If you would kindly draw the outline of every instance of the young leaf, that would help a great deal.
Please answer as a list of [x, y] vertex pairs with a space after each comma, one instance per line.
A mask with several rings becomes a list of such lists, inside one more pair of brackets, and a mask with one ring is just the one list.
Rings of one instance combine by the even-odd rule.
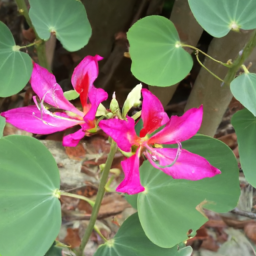
[[244, 73], [236, 78], [231, 82], [230, 87], [231, 91], [235, 98], [239, 101], [255, 116], [256, 116], [256, 74], [252, 73]]
[[132, 107], [137, 104], [138, 105], [140, 104], [142, 84], [138, 84], [128, 95], [127, 98], [124, 103], [122, 111], [122, 116], [125, 118], [127, 114]]
[[256, 17], [255, 13], [256, 5], [256, 0], [246, 0], [248, 1], [240, 0], [217, 0], [211, 1], [207, 0], [188, 0], [189, 4], [192, 11], [196, 19], [201, 26], [210, 34], [215, 37], [219, 38], [224, 36], [228, 34], [231, 29], [237, 31], [239, 31], [240, 28], [245, 30], [256, 29]]
[[90, 24], [88, 20], [85, 8], [81, 1], [71, 0], [29, 0], [30, 4], [30, 8], [29, 15], [34, 26], [40, 38], [47, 40], [49, 39], [51, 33], [55, 34], [56, 36], [67, 50], [70, 51], [75, 51], [80, 49], [88, 43], [90, 37], [92, 32]]
[[188, 240], [187, 232], [191, 229], [195, 231], [208, 220], [200, 213], [202, 207], [218, 212], [226, 212], [232, 209], [236, 206], [240, 193], [237, 162], [231, 150], [223, 143], [215, 139], [201, 135], [197, 135], [191, 139], [182, 143], [183, 148], [191, 152], [202, 156], [208, 160], [211, 164], [221, 170], [222, 173], [212, 178], [207, 178], [197, 181], [181, 180], [176, 180], [155, 168], [146, 160], [140, 168], [141, 181], [146, 190], [138, 195], [137, 202], [138, 213], [141, 224], [146, 234], [151, 241], [160, 247], [169, 248], [182, 241]]
[[26, 85], [30, 78], [32, 71], [32, 61], [28, 54], [19, 51], [19, 46], [16, 46], [13, 36], [8, 27], [4, 23], [0, 22], [0, 60], [1, 58], [0, 67], [0, 97], [7, 97], [17, 93]]
[[256, 159], [255, 155], [256, 149], [256, 118], [251, 112], [246, 109], [243, 109], [234, 114], [231, 121], [234, 128], [236, 132], [237, 136], [241, 166], [244, 173], [246, 179], [252, 186], [256, 187], [256, 171], [255, 173]]
[[64, 97], [68, 100], [70, 101], [76, 99], [81, 95], [79, 94], [74, 90], [70, 90], [65, 92], [64, 93]]
[[1, 115], [0, 118], [0, 138], [2, 138], [4, 129], [6, 122], [5, 121], [5, 117], [4, 119]]
[[126, 220], [120, 228], [114, 238], [108, 241], [104, 244], [99, 247], [94, 256], [130, 256], [134, 255], [139, 256], [154, 256], [158, 255], [165, 256], [190, 256], [192, 253], [192, 247], [185, 247], [179, 250], [178, 251], [177, 246], [171, 248], [165, 249], [157, 246], [150, 241], [145, 234], [141, 226], [137, 213], [135, 213]]
[[169, 19], [159, 16], [148, 16], [136, 22], [129, 30], [127, 34], [130, 45], [130, 50], [129, 50], [132, 61], [131, 71], [136, 78], [150, 85], [164, 87], [172, 85], [180, 81], [187, 76], [192, 67], [193, 63], [191, 56], [180, 45], [180, 41], [178, 33], [173, 23]]
[[26, 255], [41, 256], [45, 254], [58, 234], [61, 224], [61, 211], [59, 199], [54, 195], [54, 191], [60, 187], [60, 181], [59, 172], [55, 160], [47, 149], [40, 142], [33, 138], [19, 135], [14, 135], [5, 137], [0, 140], [0, 174], [1, 172], [0, 184], [0, 254], [9, 256]]

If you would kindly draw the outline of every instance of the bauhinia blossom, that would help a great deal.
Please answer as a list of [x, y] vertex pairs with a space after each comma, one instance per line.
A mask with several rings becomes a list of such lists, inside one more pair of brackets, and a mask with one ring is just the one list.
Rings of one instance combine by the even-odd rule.
[[[135, 130], [135, 121], [131, 118], [127, 116], [127, 120], [113, 119], [99, 121], [99, 127], [113, 139], [121, 150], [126, 152], [130, 152], [132, 147], [137, 148], [135, 154], [121, 162], [122, 167], [125, 175], [124, 179], [117, 188], [117, 191], [130, 194], [135, 194], [144, 191], [144, 187], [141, 185], [139, 173], [140, 157], [143, 153], [153, 166], [161, 170], [175, 179], [198, 180], [205, 178], [214, 176], [221, 173], [218, 169], [214, 167], [204, 158], [181, 148], [181, 142], [189, 139], [197, 133], [201, 125], [203, 114], [203, 107], [195, 108], [188, 110], [182, 117], [173, 116], [169, 119], [160, 101], [148, 89], [142, 89], [142, 93], [143, 99], [141, 116], [143, 123], [143, 127], [140, 132], [140, 136], [137, 136]], [[160, 144], [176, 144], [180, 145], [178, 149], [172, 148], [163, 148]], [[165, 126], [160, 131], [156, 132], [161, 126]]]
[[[34, 95], [33, 99], [36, 105], [14, 109], [1, 113], [2, 116], [6, 118], [6, 122], [10, 123], [18, 128], [32, 133], [41, 134], [48, 134], [64, 130], [75, 125], [79, 125], [82, 127], [78, 131], [63, 138], [63, 146], [76, 146], [80, 140], [87, 133], [96, 128], [96, 122], [95, 117], [97, 109], [100, 103], [107, 99], [108, 95], [104, 90], [95, 88], [93, 84], [98, 75], [98, 61], [103, 58], [97, 55], [95, 56], [86, 56], [75, 69], [73, 73], [71, 81], [74, 88], [80, 96], [83, 111], [79, 110], [64, 97], [63, 90], [57, 82], [53, 74], [50, 73], [44, 68], [35, 63], [33, 65], [32, 75], [30, 81], [32, 88], [39, 98], [39, 103]], [[46, 103], [52, 107], [54, 112], [49, 111], [49, 106], [46, 109], [45, 104]]]

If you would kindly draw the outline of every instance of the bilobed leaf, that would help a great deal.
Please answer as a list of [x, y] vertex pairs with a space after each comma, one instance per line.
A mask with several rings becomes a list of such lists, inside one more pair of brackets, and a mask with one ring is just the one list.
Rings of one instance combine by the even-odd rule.
[[127, 34], [130, 45], [130, 49], [129, 50], [132, 61], [132, 65], [131, 70], [134, 76], [141, 81], [150, 85], [164, 87], [175, 84], [187, 76], [192, 67], [193, 63], [191, 56], [180, 45], [180, 41], [178, 33], [173, 23], [169, 19], [159, 16], [148, 16], [136, 22], [129, 30]]
[[256, 187], [256, 171], [255, 173], [256, 159], [255, 155], [256, 149], [256, 117], [249, 111], [247, 109], [243, 109], [234, 114], [231, 120], [237, 135], [238, 144], [239, 148], [239, 153], [241, 165], [243, 171], [246, 179], [253, 187]]
[[185, 247], [179, 250], [178, 251], [177, 246], [169, 249], [165, 249], [157, 246], [150, 241], [146, 236], [141, 226], [137, 213], [135, 213], [126, 220], [122, 225], [115, 236], [115, 237], [99, 247], [94, 256], [130, 256], [134, 255], [139, 256], [154, 256], [158, 255], [165, 256], [190, 256], [192, 253], [192, 247]]
[[5, 125], [6, 124], [5, 119], [4, 117], [0, 116], [0, 138], [2, 138]]
[[8, 256], [26, 255], [41, 256], [47, 252], [56, 238], [60, 229], [61, 223], [61, 211], [59, 199], [54, 196], [54, 191], [60, 187], [60, 181], [59, 172], [55, 160], [45, 146], [35, 139], [30, 137], [15, 135], [4, 137], [0, 140], [0, 214], [0, 254]]
[[140, 222], [147, 236], [152, 242], [161, 247], [168, 248], [188, 239], [187, 232], [191, 229], [195, 231], [208, 220], [200, 211], [205, 208], [218, 212], [226, 212], [234, 208], [237, 204], [240, 193], [237, 162], [232, 151], [223, 143], [215, 139], [201, 135], [197, 135], [191, 139], [182, 143], [182, 147], [193, 153], [203, 156], [214, 166], [221, 170], [222, 173], [212, 178], [207, 178], [197, 181], [191, 181], [182, 179], [176, 180], [155, 168], [146, 160], [140, 168], [141, 181], [142, 185], [146, 188], [144, 192], [138, 194], [137, 206]]
[[4, 23], [0, 22], [0, 82], [0, 97], [7, 97], [17, 93], [26, 85], [30, 78], [32, 71], [32, 61], [28, 54], [19, 51], [19, 46], [16, 46], [14, 39], [8, 27]]
[[29, 0], [30, 4], [30, 8], [29, 15], [34, 26], [40, 38], [47, 40], [50, 38], [50, 34], [53, 32], [63, 45], [63, 47], [70, 51], [75, 51], [80, 49], [88, 43], [90, 37], [92, 32], [90, 24], [88, 20], [85, 8], [81, 1], [75, 0]]
[[55, 241], [54, 243], [50, 248], [45, 255], [46, 256], [62, 256], [62, 249], [55, 246]]
[[70, 101], [76, 99], [81, 95], [74, 90], [70, 90], [65, 92], [64, 91], [64, 95], [66, 99]]
[[256, 74], [252, 73], [244, 73], [236, 78], [231, 82], [230, 87], [231, 91], [235, 98], [239, 101], [255, 116], [256, 116]]
[[196, 19], [201, 26], [210, 34], [215, 37], [222, 37], [228, 34], [231, 29], [238, 31], [240, 28], [245, 30], [256, 29], [256, 17], [255, 13], [256, 5], [256, 0], [216, 0], [212, 1], [208, 0], [188, 0], [189, 4], [192, 11]]

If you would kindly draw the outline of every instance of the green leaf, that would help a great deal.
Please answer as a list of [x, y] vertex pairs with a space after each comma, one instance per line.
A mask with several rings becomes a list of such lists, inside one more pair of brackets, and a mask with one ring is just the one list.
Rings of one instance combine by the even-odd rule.
[[213, 1], [199, 0], [188, 0], [189, 4], [192, 11], [196, 19], [201, 26], [210, 34], [215, 37], [219, 38], [224, 36], [228, 34], [231, 29], [237, 31], [239, 31], [240, 28], [245, 30], [256, 29], [256, 17], [255, 13], [256, 5], [256, 0], [246, 0], [248, 1], [240, 0], [217, 0]]
[[2, 138], [4, 129], [6, 122], [4, 117], [0, 116], [0, 138]]
[[4, 23], [0, 22], [0, 61], [1, 59], [0, 66], [0, 97], [7, 97], [17, 93], [26, 85], [30, 78], [32, 71], [32, 61], [28, 54], [19, 51], [20, 47], [16, 45], [13, 37], [8, 27]]
[[55, 241], [54, 243], [50, 248], [45, 255], [46, 256], [62, 256], [62, 249], [55, 246]]
[[237, 135], [238, 144], [239, 148], [239, 152], [241, 165], [246, 179], [252, 186], [256, 187], [256, 171], [255, 173], [256, 159], [255, 155], [256, 149], [256, 117], [249, 111], [247, 109], [243, 109], [234, 114], [231, 121], [233, 125]]
[[127, 114], [132, 107], [140, 105], [141, 103], [140, 98], [141, 100], [141, 94], [142, 84], [139, 84], [135, 87], [134, 87], [132, 91], [128, 94], [127, 98], [124, 103], [122, 111], [122, 116], [125, 118]]
[[240, 193], [237, 162], [232, 151], [223, 143], [215, 139], [201, 135], [197, 135], [182, 144], [182, 147], [193, 153], [203, 156], [214, 166], [221, 170], [222, 173], [212, 178], [207, 178], [197, 181], [181, 180], [176, 180], [155, 168], [146, 160], [140, 168], [141, 183], [147, 189], [138, 195], [137, 206], [141, 224], [146, 234], [151, 241], [157, 245], [166, 248], [171, 247], [178, 243], [187, 239], [187, 233], [191, 228], [194, 232], [208, 220], [195, 208], [199, 205], [199, 208], [203, 207], [218, 212], [226, 212], [234, 208], [237, 204]]
[[50, 34], [53, 32], [63, 45], [63, 47], [70, 51], [76, 51], [80, 49], [85, 46], [88, 42], [92, 32], [90, 24], [88, 20], [85, 8], [81, 1], [75, 0], [29, 0], [30, 4], [30, 8], [29, 15], [34, 26], [40, 38], [47, 40], [50, 38]]
[[133, 208], [137, 210], [137, 198], [138, 194], [132, 195], [125, 194], [125, 197], [128, 202]]
[[148, 16], [136, 22], [129, 30], [127, 34], [130, 45], [130, 50], [129, 50], [132, 61], [131, 71], [136, 78], [150, 85], [165, 87], [175, 84], [187, 76], [192, 67], [193, 63], [191, 56], [180, 46], [180, 41], [178, 33], [173, 23], [169, 19], [159, 16]]
[[256, 74], [252, 73], [245, 73], [235, 78], [231, 83], [231, 91], [235, 98], [243, 104], [248, 110], [252, 112], [255, 117], [256, 115]]
[[0, 184], [0, 254], [8, 256], [26, 255], [41, 256], [45, 254], [56, 238], [60, 229], [61, 223], [61, 210], [59, 200], [53, 195], [54, 191], [60, 187], [60, 181], [59, 172], [55, 160], [45, 146], [35, 139], [30, 137], [15, 135], [4, 137], [0, 140], [0, 174], [1, 172]]
[[158, 255], [165, 256], [190, 256], [192, 253], [192, 247], [184, 247], [178, 251], [176, 246], [170, 249], [161, 248], [152, 243], [146, 236], [143, 230], [139, 221], [138, 215], [139, 214], [135, 213], [126, 220], [120, 228], [114, 238], [108, 241], [104, 244], [99, 247], [94, 256], [130, 256], [134, 255], [139, 256], [154, 256]]
[[135, 129], [137, 136], [139, 136], [140, 132], [143, 127], [143, 121], [141, 117], [137, 123], [136, 122]]
[[74, 90], [70, 90], [65, 92], [64, 93], [64, 97], [68, 100], [70, 101], [76, 99], [81, 95]]

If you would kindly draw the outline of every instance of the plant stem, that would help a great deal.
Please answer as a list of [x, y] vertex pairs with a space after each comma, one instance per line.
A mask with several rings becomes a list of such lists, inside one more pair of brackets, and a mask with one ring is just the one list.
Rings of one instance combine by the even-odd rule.
[[249, 57], [251, 53], [256, 46], [256, 30], [254, 30], [251, 37], [244, 48], [242, 53], [233, 63], [226, 76], [224, 80], [227, 85], [230, 85], [231, 81], [234, 79], [236, 74], [240, 67], [244, 64], [245, 60]]
[[20, 46], [20, 49], [27, 48], [33, 46], [34, 46], [43, 42], [40, 38], [39, 40], [37, 40], [30, 44], [24, 46]]
[[99, 188], [96, 199], [95, 204], [93, 208], [91, 218], [81, 242], [77, 256], [82, 256], [83, 254], [84, 249], [90, 237], [91, 233], [94, 228], [94, 227], [101, 204], [105, 191], [105, 187], [108, 177], [111, 166], [115, 155], [116, 149], [116, 143], [112, 140], [111, 145], [110, 152], [107, 159], [103, 172], [100, 182]]
[[103, 240], [105, 242], [109, 241], [103, 236], [103, 235], [97, 226], [95, 224], [94, 229]]
[[15, 0], [18, 7], [18, 9], [19, 13], [23, 15], [25, 18], [28, 25], [34, 30], [36, 37], [36, 41], [41, 40], [41, 42], [40, 44], [36, 44], [35, 47], [36, 48], [38, 57], [39, 63], [43, 68], [44, 66], [47, 70], [51, 71], [48, 63], [46, 58], [45, 47], [45, 42], [38, 36], [29, 16], [27, 6], [25, 2], [25, 0]]
[[79, 195], [74, 194], [63, 191], [59, 191], [60, 193], [60, 195], [66, 196], [79, 199], [83, 200], [87, 202], [93, 207], [94, 207], [95, 203], [95, 202], [91, 200], [86, 197]]
[[212, 72], [205, 66], [203, 64], [200, 60], [199, 57], [198, 50], [195, 55], [196, 55], [196, 58], [199, 64], [213, 76], [217, 79], [222, 82], [225, 82], [223, 80]]
[[207, 57], [216, 62], [226, 67], [230, 67], [232, 65], [224, 63], [215, 59], [201, 50], [193, 46], [181, 43], [179, 44], [183, 47], [187, 47], [193, 49], [197, 52], [201, 52], [203, 54]]

